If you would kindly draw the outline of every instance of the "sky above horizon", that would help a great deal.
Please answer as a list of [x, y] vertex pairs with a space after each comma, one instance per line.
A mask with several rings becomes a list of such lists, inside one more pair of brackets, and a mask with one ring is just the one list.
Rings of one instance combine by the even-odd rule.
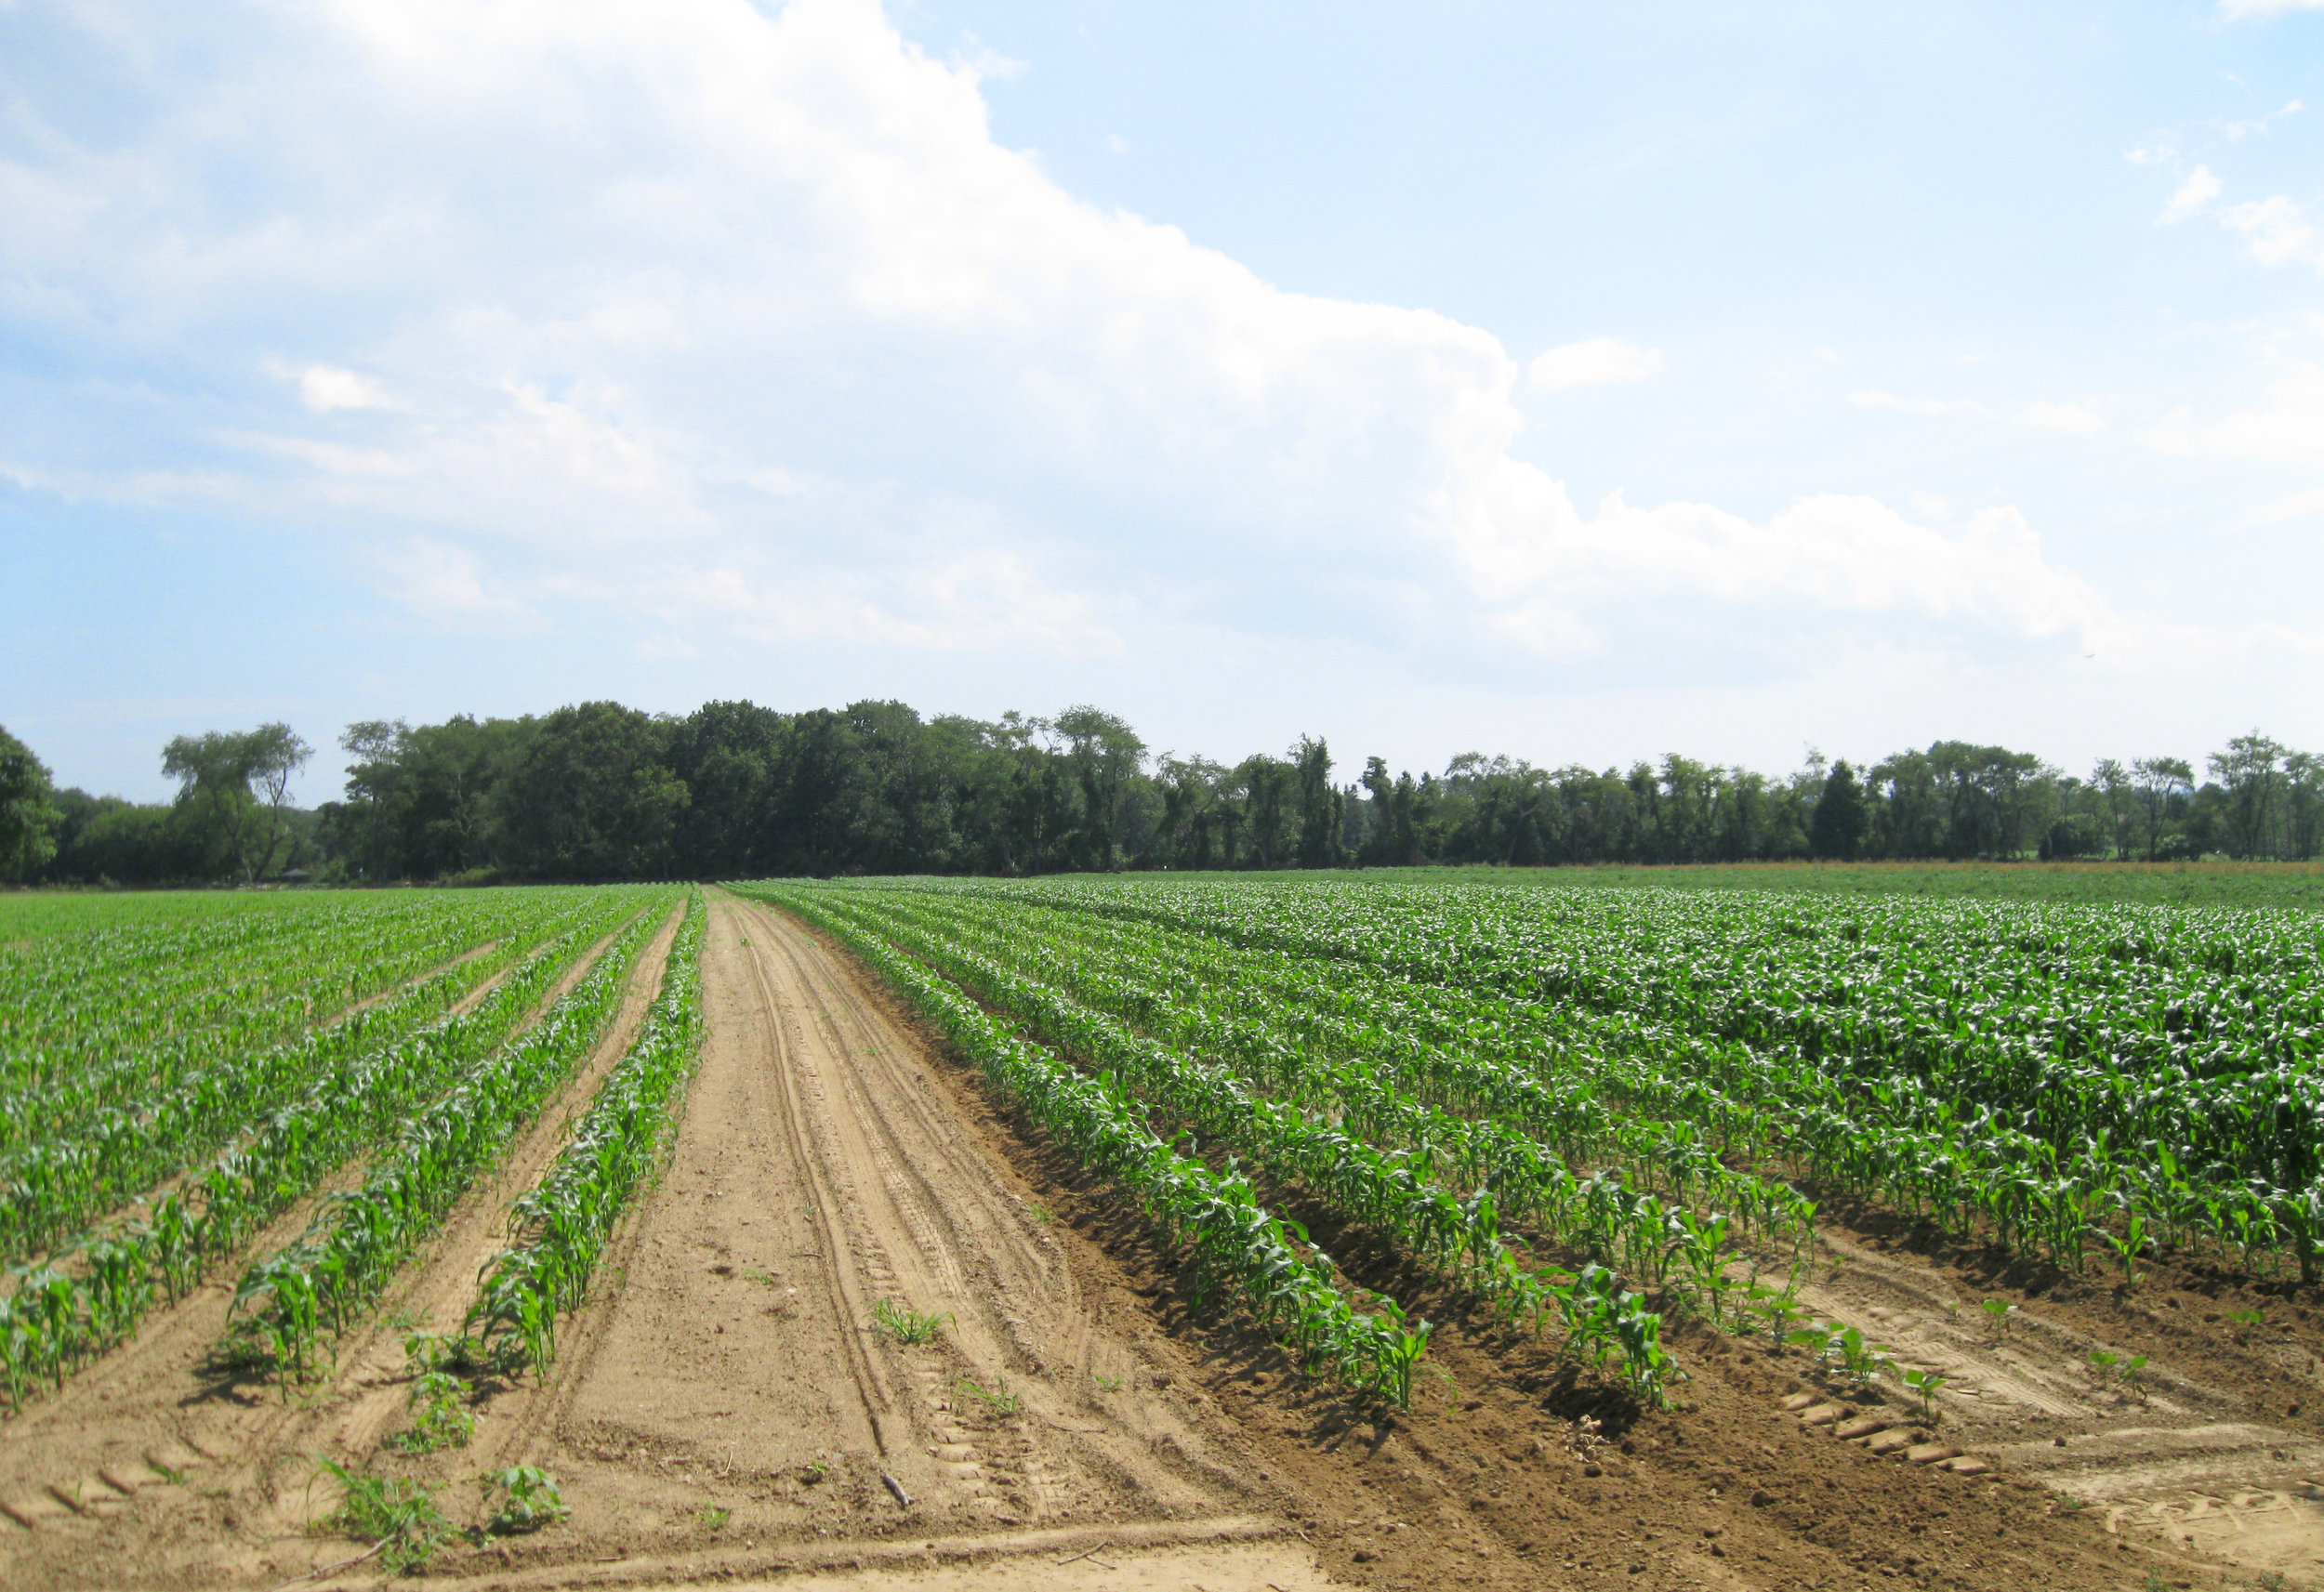
[[2157, 4], [1216, 6], [1123, 0], [323, 0], [188, 7], [125, 0], [0, 0], [0, 719], [71, 785], [153, 798], [168, 736], [283, 718], [322, 749], [299, 797], [337, 796], [338, 730], [353, 718], [523, 714], [604, 696], [661, 712], [741, 696], [786, 710], [897, 697], [930, 714], [1106, 706], [1161, 749], [1234, 758], [1323, 733], [1350, 779], [1369, 753], [1417, 772], [1469, 750], [1604, 768], [1671, 752], [1775, 771], [1953, 738], [2009, 743], [2082, 773], [2096, 756], [2202, 755], [2249, 729], [2324, 749], [2324, 0]]

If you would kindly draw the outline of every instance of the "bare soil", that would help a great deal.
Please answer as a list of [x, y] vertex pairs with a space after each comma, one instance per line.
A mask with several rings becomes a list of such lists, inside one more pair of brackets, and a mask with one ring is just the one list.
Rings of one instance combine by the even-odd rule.
[[[522, 1462], [556, 1474], [574, 1515], [539, 1534], [448, 1546], [425, 1581], [498, 1587], [702, 1585], [878, 1588], [1615, 1587], [1865, 1588], [1887, 1585], [2079, 1592], [2168, 1585], [2324, 1585], [2324, 1441], [2312, 1357], [2324, 1339], [2305, 1299], [2265, 1296], [2269, 1326], [2237, 1341], [2248, 1283], [2163, 1263], [2136, 1292], [2004, 1268], [1872, 1212], [1829, 1228], [1806, 1303], [1950, 1378], [1931, 1417], [1898, 1394], [1822, 1381], [1803, 1356], [1687, 1325], [1671, 1335], [1691, 1374], [1670, 1411], [1644, 1410], [1414, 1269], [1393, 1248], [1274, 1190], [1360, 1281], [1406, 1298], [1440, 1323], [1419, 1407], [1401, 1414], [1358, 1404], [1297, 1375], [1261, 1334], [1195, 1294], [1182, 1255], [940, 1052], [851, 960], [772, 910], [717, 896], [704, 951], [706, 1045], [668, 1169], [623, 1228], [549, 1376], [486, 1390], [469, 1448], [407, 1459], [378, 1447], [404, 1421], [402, 1351], [384, 1325], [350, 1339], [335, 1377], [300, 1403], [201, 1379], [197, 1299], [0, 1433], [0, 1583], [11, 1586], [272, 1585], [361, 1551], [304, 1532], [336, 1499], [310, 1455], [438, 1482], [455, 1521], [478, 1520], [476, 1474]], [[565, 1125], [556, 1112], [461, 1209], [392, 1306], [440, 1327], [456, 1324], [513, 1194], [556, 1153]], [[882, 1301], [943, 1319], [931, 1342], [899, 1343], [874, 1324]], [[594, 1072], [620, 1054], [664, 950], [658, 943]], [[2150, 1356], [2138, 1388], [2090, 1366], [2090, 1349]], [[379, 1585], [364, 1563], [300, 1585]], [[1987, 1325], [1985, 1297], [2018, 1304], [2005, 1332]]]

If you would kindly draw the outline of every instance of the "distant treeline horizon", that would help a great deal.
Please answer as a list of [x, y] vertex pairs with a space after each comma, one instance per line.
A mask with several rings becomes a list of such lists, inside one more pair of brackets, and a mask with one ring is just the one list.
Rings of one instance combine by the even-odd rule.
[[1843, 860], [2313, 859], [2324, 847], [2324, 761], [2252, 731], [2195, 763], [2166, 755], [2100, 760], [2085, 778], [2007, 747], [1946, 740], [1864, 763], [1811, 757], [1802, 769], [1778, 776], [1670, 755], [1624, 769], [1542, 765], [1472, 752], [1416, 776], [1372, 756], [1347, 780], [1320, 737], [1231, 763], [1154, 754], [1124, 719], [1085, 704], [1049, 717], [924, 717], [896, 701], [786, 713], [743, 701], [711, 703], [682, 717], [594, 701], [525, 717], [358, 722], [337, 738], [350, 758], [343, 799], [299, 810], [284, 795], [313, 749], [285, 724], [179, 736], [161, 755], [181, 794], [159, 805], [56, 788], [35, 754], [0, 729], [0, 880], [15, 883], [159, 884], [281, 878], [352, 884], [433, 881], [715, 878], [914, 873], [1003, 875], [1133, 869], [1231, 870], [1453, 863], [1534, 866]]

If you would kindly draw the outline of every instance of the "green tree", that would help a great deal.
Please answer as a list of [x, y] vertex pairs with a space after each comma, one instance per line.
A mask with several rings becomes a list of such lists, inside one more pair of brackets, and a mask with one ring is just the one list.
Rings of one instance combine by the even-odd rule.
[[410, 738], [410, 727], [401, 718], [394, 720], [366, 720], [350, 724], [339, 738], [339, 746], [351, 757], [345, 788], [350, 799], [362, 805], [363, 843], [363, 877], [375, 883], [386, 876], [386, 842], [390, 834], [387, 824], [390, 804], [400, 792], [403, 753]]
[[1854, 859], [1861, 849], [1869, 823], [1863, 791], [1850, 765], [1843, 759], [1834, 762], [1816, 807], [1811, 824], [1811, 842], [1816, 857], [1845, 861]]
[[1063, 742], [1065, 756], [1083, 791], [1085, 817], [1084, 864], [1103, 872], [1116, 868], [1123, 834], [1124, 800], [1129, 783], [1142, 771], [1147, 748], [1124, 719], [1084, 704], [1067, 709], [1056, 717], [1050, 729]]
[[2288, 749], [2257, 731], [2232, 739], [2226, 748], [2206, 759], [2209, 770], [2223, 787], [2226, 797], [2225, 814], [2227, 848], [2232, 855], [2242, 858], [2255, 857], [2271, 849], [2273, 822], [2284, 777], [2279, 766]]
[[2189, 761], [2166, 757], [2135, 758], [2132, 765], [2132, 779], [2146, 836], [2146, 857], [2150, 862], [2158, 858], [2165, 824], [2182, 811], [2194, 790], [2194, 771]]
[[1342, 816], [1340, 793], [1330, 783], [1331, 757], [1324, 739], [1302, 737], [1291, 753], [1298, 788], [1299, 828], [1298, 859], [1301, 866], [1311, 868], [1336, 867], [1343, 861], [1340, 841]]
[[163, 751], [164, 774], [180, 781], [179, 809], [193, 823], [213, 856], [222, 854], [250, 885], [268, 875], [288, 833], [284, 819], [291, 779], [312, 757], [312, 749], [286, 725], [277, 721], [245, 732], [213, 731], [174, 738]]
[[63, 818], [53, 801], [55, 792], [49, 770], [20, 741], [0, 727], [0, 882], [22, 882], [33, 877], [56, 854], [56, 835]]

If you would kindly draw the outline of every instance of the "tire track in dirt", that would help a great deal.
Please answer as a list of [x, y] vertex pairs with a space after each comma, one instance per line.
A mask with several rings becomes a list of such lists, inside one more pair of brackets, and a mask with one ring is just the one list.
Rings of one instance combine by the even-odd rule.
[[[1913, 1258], [1882, 1254], [1828, 1230], [1820, 1239], [1829, 1270], [1802, 1289], [1802, 1302], [1819, 1319], [1855, 1327], [1894, 1354], [1898, 1370], [1928, 1368], [1946, 1375], [1930, 1436], [2017, 1475], [2033, 1477], [2105, 1522], [2106, 1531], [2218, 1573], [2281, 1576], [2284, 1587], [2324, 1588], [2324, 1441], [2275, 1424], [2249, 1398], [2182, 1371], [2159, 1345], [2134, 1381], [2124, 1375], [2133, 1343], [2147, 1336], [2139, 1320], [2125, 1313], [2114, 1334], [2098, 1333], [2031, 1301], [1997, 1319], [1981, 1309], [1981, 1298]], [[1877, 1408], [1911, 1426], [1893, 1375]]]
[[[195, 1585], [273, 1572], [261, 1549], [266, 1537], [297, 1532], [310, 1517], [310, 1498], [280, 1483], [285, 1473], [303, 1480], [317, 1452], [366, 1450], [402, 1404], [400, 1341], [389, 1321], [408, 1310], [427, 1321], [449, 1309], [455, 1327], [480, 1264], [496, 1249], [508, 1199], [539, 1175], [564, 1142], [569, 1119], [561, 1105], [586, 1096], [624, 1052], [643, 1018], [679, 920], [675, 910], [639, 959], [616, 1020], [578, 1075], [521, 1138], [495, 1175], [478, 1181], [365, 1326], [341, 1342], [332, 1377], [291, 1401], [263, 1386], [210, 1371], [210, 1352], [225, 1333], [241, 1256], [218, 1267], [211, 1281], [148, 1320], [137, 1337], [68, 1380], [63, 1390], [0, 1428], [0, 1585]], [[297, 1239], [330, 1191], [359, 1182], [366, 1158], [358, 1158], [267, 1228], [242, 1254], [265, 1253]], [[569, 991], [635, 917], [628, 917], [584, 952], [525, 1018], [526, 1029]], [[190, 1564], [171, 1544], [213, 1537]]]

